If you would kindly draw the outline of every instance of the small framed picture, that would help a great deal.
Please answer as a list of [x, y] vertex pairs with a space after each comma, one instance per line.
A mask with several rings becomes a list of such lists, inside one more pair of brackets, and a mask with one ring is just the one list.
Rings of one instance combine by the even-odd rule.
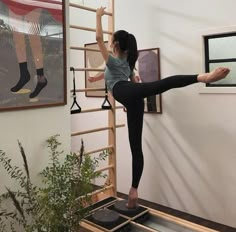
[[[147, 49], [139, 50], [139, 56], [135, 67], [138, 70], [134, 70], [136, 75], [136, 78], [141, 82], [150, 82], [160, 80], [160, 49], [158, 48], [150, 48], [152, 49]], [[162, 112], [162, 107], [161, 94], [153, 96], [151, 96], [144, 99], [145, 101], [145, 107], [144, 112], [147, 113], [157, 113], [161, 114]]]
[[[86, 71], [85, 74], [85, 87], [88, 88], [105, 88], [104, 71]], [[104, 69], [105, 67], [105, 63], [103, 58], [100, 52], [90, 51], [86, 50], [85, 53], [85, 68], [98, 69]], [[87, 91], [86, 93], [86, 97], [104, 97], [105, 95], [105, 91]], [[88, 44], [84, 44], [85, 48], [95, 49], [99, 49], [98, 44], [96, 43], [90, 43]], [[105, 44], [107, 47], [108, 43], [106, 40]]]

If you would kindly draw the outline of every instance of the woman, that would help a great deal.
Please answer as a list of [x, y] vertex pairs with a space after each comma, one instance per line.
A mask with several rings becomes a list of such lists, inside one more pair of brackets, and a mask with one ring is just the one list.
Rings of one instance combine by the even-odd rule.
[[[199, 82], [208, 83], [217, 81], [226, 77], [230, 70], [224, 67], [218, 68], [211, 72], [197, 75], [178, 75], [169, 77], [158, 81], [146, 83], [138, 83], [135, 79], [134, 72], [135, 64], [138, 57], [137, 45], [135, 37], [127, 32], [122, 30], [118, 31], [113, 34], [111, 47], [114, 55], [109, 54], [103, 40], [102, 20], [101, 19], [104, 14], [105, 7], [102, 7], [97, 9], [96, 16], [97, 23], [96, 28], [96, 39], [102, 55], [106, 63], [105, 75], [104, 73], [106, 83], [109, 90], [115, 99], [126, 107], [127, 111], [127, 116], [129, 139], [132, 156], [132, 185], [130, 189], [127, 207], [130, 208], [135, 208], [137, 204], [138, 194], [138, 187], [143, 169], [142, 135], [144, 104], [143, 99], [149, 96], [160, 94], [170, 89], [182, 87]], [[128, 81], [129, 78], [132, 81]]]

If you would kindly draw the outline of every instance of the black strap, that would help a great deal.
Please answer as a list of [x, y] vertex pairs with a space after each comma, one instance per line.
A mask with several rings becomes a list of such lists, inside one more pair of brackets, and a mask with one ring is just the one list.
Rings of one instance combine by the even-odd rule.
[[105, 83], [105, 97], [104, 101], [102, 105], [102, 109], [112, 109], [112, 106], [108, 98], [108, 93], [107, 86]]
[[[73, 103], [70, 109], [71, 110], [71, 114], [76, 114], [81, 112], [81, 108], [78, 103], [76, 99], [76, 93], [75, 78], [75, 71], [74, 67], [70, 67], [70, 71], [73, 71]], [[77, 107], [77, 109], [73, 109], [74, 105], [78, 106]]]

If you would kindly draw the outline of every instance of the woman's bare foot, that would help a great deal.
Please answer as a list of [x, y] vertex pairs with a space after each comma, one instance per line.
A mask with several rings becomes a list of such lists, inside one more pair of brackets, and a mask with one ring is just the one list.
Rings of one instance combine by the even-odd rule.
[[137, 188], [131, 187], [130, 191], [129, 192], [128, 202], [126, 206], [128, 207], [126, 208], [132, 209], [137, 207], [138, 195], [138, 193]]
[[224, 67], [220, 67], [214, 70], [209, 73], [199, 74], [198, 77], [197, 76], [199, 82], [208, 83], [214, 82], [225, 78], [227, 76], [230, 71], [230, 69]]

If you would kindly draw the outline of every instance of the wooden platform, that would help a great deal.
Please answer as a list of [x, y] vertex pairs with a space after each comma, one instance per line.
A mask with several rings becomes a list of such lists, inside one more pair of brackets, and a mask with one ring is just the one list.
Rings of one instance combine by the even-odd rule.
[[[122, 204], [126, 204], [126, 202], [125, 200], [121, 200], [117, 199], [117, 201], [112, 204], [112, 205], [108, 207], [108, 209], [113, 210], [117, 212], [121, 215], [127, 218], [132, 221], [140, 217], [148, 212], [148, 209], [140, 205], [134, 210], [132, 209], [125, 209], [125, 205]], [[119, 206], [117, 207], [114, 206], [118, 203], [122, 203], [117, 205]]]
[[[205, 227], [173, 216], [144, 206], [143, 205], [139, 205], [136, 210], [128, 210], [124, 209], [120, 211], [123, 206], [122, 205], [125, 204], [124, 200], [112, 197], [107, 198], [102, 200], [96, 203], [89, 207], [90, 213], [87, 217], [83, 219], [80, 226], [88, 231], [95, 232], [128, 232], [137, 231], [154, 232], [159, 231], [154, 228], [147, 226], [147, 222], [148, 222], [150, 218], [154, 218], [164, 221], [168, 224], [173, 224], [177, 227], [189, 229], [185, 231], [210, 232], [215, 232], [217, 231]], [[107, 209], [107, 210], [116, 212], [119, 214], [119, 218], [115, 222], [108, 224], [107, 223], [104, 225], [96, 221], [93, 216], [96, 212], [104, 210], [102, 209]], [[116, 207], [114, 206], [120, 203], [121, 206]]]

